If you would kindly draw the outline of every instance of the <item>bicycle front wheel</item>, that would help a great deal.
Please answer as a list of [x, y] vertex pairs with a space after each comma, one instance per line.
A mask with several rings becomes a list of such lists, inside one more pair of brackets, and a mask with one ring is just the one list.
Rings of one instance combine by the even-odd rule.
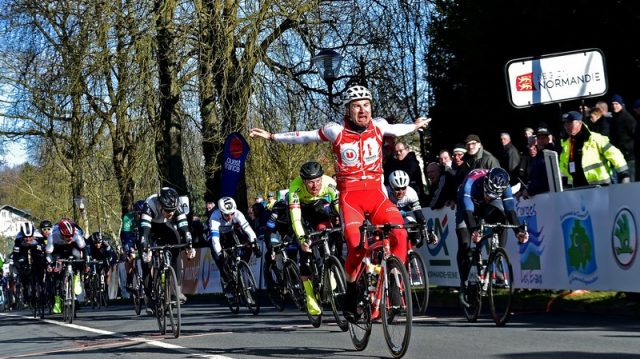
[[250, 268], [248, 264], [245, 261], [241, 260], [237, 263], [238, 273], [238, 282], [241, 287], [242, 295], [245, 301], [245, 304], [248, 309], [253, 315], [257, 315], [260, 311], [260, 307], [258, 298], [256, 281]]
[[298, 309], [298, 310], [302, 311], [306, 311], [306, 295], [300, 275], [298, 266], [296, 262], [290, 259], [286, 259], [284, 263], [284, 278], [285, 284], [288, 294]]
[[142, 307], [142, 303], [144, 294], [142, 283], [142, 281], [138, 274], [134, 272], [132, 277], [132, 289], [130, 294], [134, 305], [134, 310], [136, 315], [140, 315]]
[[392, 255], [386, 259], [386, 270], [383, 277], [384, 282], [381, 300], [381, 317], [384, 336], [389, 350], [394, 358], [402, 357], [406, 352], [408, 348], [411, 336], [412, 322], [412, 313], [411, 288], [408, 275], [403, 263], [396, 257]]
[[414, 314], [418, 315], [425, 314], [428, 305], [429, 295], [429, 280], [423, 258], [419, 253], [413, 251], [408, 254], [406, 266], [411, 286], [412, 302]]
[[511, 314], [510, 310], [513, 292], [513, 274], [511, 264], [506, 252], [503, 248], [498, 248], [493, 251], [488, 263], [488, 274], [490, 279], [487, 293], [490, 304], [491, 311], [494, 321], [497, 326], [504, 326], [508, 320]]
[[478, 269], [477, 260], [472, 260], [469, 265], [469, 269], [466, 282], [466, 288], [459, 288], [462, 292], [461, 295], [465, 300], [466, 303], [461, 303], [465, 317], [470, 322], [476, 322], [482, 307], [482, 286], [483, 284], [479, 275]]
[[346, 292], [346, 284], [345, 273], [342, 265], [336, 257], [331, 255], [325, 259], [324, 270], [324, 283], [323, 287], [325, 291], [324, 297], [328, 299], [332, 309], [334, 317], [338, 326], [343, 332], [348, 330], [349, 326], [347, 320], [342, 316], [343, 304], [343, 299]]
[[368, 283], [368, 279], [365, 271], [362, 269], [356, 281], [356, 293], [358, 300], [358, 313], [356, 323], [349, 323], [349, 331], [352, 342], [356, 350], [361, 351], [367, 347], [369, 341], [372, 328], [371, 310], [371, 303], [369, 298]]
[[73, 322], [74, 316], [75, 307], [74, 284], [74, 275], [67, 275], [65, 281], [64, 294], [64, 298], [63, 315], [64, 321], [70, 324]]
[[181, 314], [180, 291], [178, 284], [177, 277], [173, 268], [169, 266], [165, 271], [165, 300], [166, 316], [168, 316], [173, 334], [176, 339], [180, 336], [181, 328]]
[[284, 270], [280, 269], [275, 261], [271, 261], [268, 265], [265, 265], [265, 283], [267, 287], [267, 294], [272, 304], [273, 304], [277, 311], [282, 312], [285, 306], [285, 292], [284, 294], [285, 287], [284, 274]]
[[166, 334], [166, 327], [165, 304], [166, 300], [165, 297], [166, 293], [164, 289], [164, 282], [166, 282], [165, 274], [164, 272], [155, 274], [153, 280], [153, 297], [155, 312], [156, 317], [160, 333], [162, 335]]

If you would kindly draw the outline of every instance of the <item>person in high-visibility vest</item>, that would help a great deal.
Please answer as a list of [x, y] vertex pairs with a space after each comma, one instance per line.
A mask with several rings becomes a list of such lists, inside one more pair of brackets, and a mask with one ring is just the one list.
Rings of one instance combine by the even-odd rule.
[[612, 183], [611, 172], [611, 165], [616, 170], [619, 182], [626, 183], [630, 182], [627, 163], [621, 151], [610, 143], [608, 137], [590, 131], [582, 121], [582, 115], [576, 111], [571, 111], [562, 115], [563, 125], [569, 137], [561, 141], [562, 152], [559, 159], [559, 165], [564, 184], [574, 187], [593, 185], [607, 185]]

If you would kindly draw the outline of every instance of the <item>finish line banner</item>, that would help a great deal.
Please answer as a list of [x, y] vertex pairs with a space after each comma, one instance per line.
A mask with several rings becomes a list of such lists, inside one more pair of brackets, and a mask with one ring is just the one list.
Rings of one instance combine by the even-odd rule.
[[221, 181], [220, 197], [224, 197], [226, 196], [234, 198], [237, 190], [237, 187], [240, 182], [241, 177], [244, 173], [245, 162], [249, 152], [249, 147], [247, 142], [243, 136], [239, 133], [235, 132], [229, 135], [225, 141], [223, 157], [223, 165], [221, 173], [222, 178]]

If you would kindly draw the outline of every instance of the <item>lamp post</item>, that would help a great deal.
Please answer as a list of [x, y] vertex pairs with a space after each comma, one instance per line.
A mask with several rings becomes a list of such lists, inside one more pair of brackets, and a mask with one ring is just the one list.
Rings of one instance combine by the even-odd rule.
[[83, 220], [83, 228], [85, 232], [85, 236], [87, 234], [89, 230], [88, 226], [87, 205], [87, 198], [83, 196], [77, 196], [73, 198], [75, 206], [79, 210]]
[[323, 49], [315, 56], [311, 60], [318, 70], [321, 76], [328, 86], [329, 102], [332, 107], [334, 106], [333, 99], [333, 82], [337, 79], [343, 57], [336, 51], [329, 49]]

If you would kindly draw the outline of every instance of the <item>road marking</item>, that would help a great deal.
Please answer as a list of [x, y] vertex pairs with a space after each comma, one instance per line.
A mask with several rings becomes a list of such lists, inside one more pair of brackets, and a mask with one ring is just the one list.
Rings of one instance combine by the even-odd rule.
[[[172, 350], [182, 353], [196, 356], [200, 358], [219, 359], [231, 359], [233, 358], [215, 354], [216, 355], [201, 353], [196, 351], [179, 345], [167, 343], [162, 341], [140, 337], [133, 337], [123, 334], [90, 327], [56, 321], [48, 319], [44, 319], [40, 320], [32, 317], [6, 313], [0, 313], [0, 315], [10, 317], [18, 317], [23, 319], [40, 321], [56, 325], [93, 333], [103, 335], [111, 336], [127, 340], [136, 343], [141, 343]], [[101, 345], [83, 347], [80, 351], [96, 347]], [[49, 353], [54, 352], [69, 351], [73, 349], [63, 349], [65, 350], [60, 350], [48, 352]], [[23, 357], [36, 355], [33, 353], [21, 355]], [[213, 334], [231, 334], [231, 332], [224, 332], [222, 333], [210, 333]], [[123, 343], [119, 343], [117, 344], [124, 345]]]

